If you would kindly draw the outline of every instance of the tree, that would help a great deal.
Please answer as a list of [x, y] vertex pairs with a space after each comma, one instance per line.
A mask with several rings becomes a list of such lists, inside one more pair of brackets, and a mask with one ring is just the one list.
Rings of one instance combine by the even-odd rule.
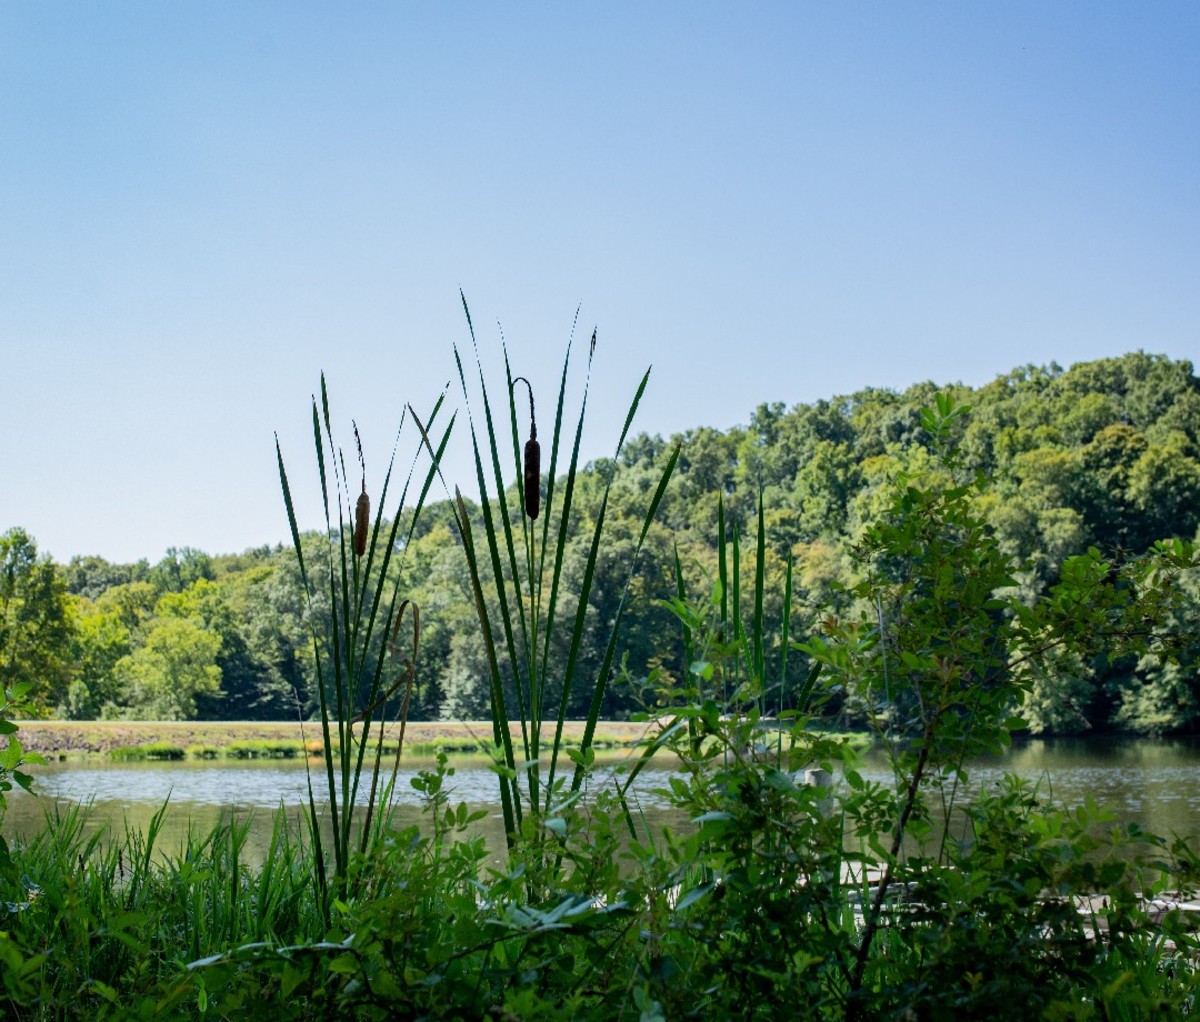
[[34, 711], [45, 712], [65, 697], [71, 674], [72, 625], [66, 588], [57, 568], [47, 556], [38, 557], [36, 542], [22, 528], [12, 528], [0, 537], [0, 687], [11, 689], [30, 682], [28, 700]]
[[1137, 524], [1131, 526], [1131, 542], [1136, 549], [1143, 549], [1155, 540], [1176, 537], [1191, 537], [1200, 522], [1200, 463], [1196, 460], [1194, 447], [1183, 434], [1173, 433], [1161, 444], [1153, 444], [1145, 450], [1130, 469], [1128, 480], [1128, 497]]
[[144, 581], [149, 572], [149, 566], [145, 560], [132, 564], [115, 564], [97, 556], [74, 556], [62, 570], [68, 591], [73, 595], [93, 600], [98, 598], [109, 589], [132, 582]]
[[1200, 570], [1193, 569], [1182, 574], [1177, 602], [1168, 607], [1167, 631], [1176, 637], [1176, 644], [1166, 653], [1147, 653], [1138, 660], [1135, 671], [1120, 676], [1114, 695], [1118, 699], [1113, 721], [1122, 729], [1153, 734], [1195, 729], [1200, 722], [1200, 638], [1195, 625], [1200, 618]]
[[65, 699], [58, 706], [58, 714], [68, 719], [95, 719], [105, 714], [106, 707], [115, 708], [120, 701], [115, 669], [118, 662], [132, 652], [131, 633], [116, 614], [99, 609], [85, 601], [78, 616], [74, 640], [73, 660], [76, 672], [68, 687]]
[[858, 465], [851, 458], [850, 446], [845, 443], [833, 443], [823, 440], [817, 442], [803, 465], [796, 474], [793, 495], [800, 517], [800, 538], [807, 543], [820, 536], [841, 534], [845, 530], [849, 500], [863, 483]]
[[108, 589], [95, 601], [97, 608], [116, 617], [132, 636], [141, 636], [153, 615], [153, 610], [159, 596], [153, 584], [145, 581], [135, 581]]
[[149, 579], [155, 586], [159, 593], [181, 592], [199, 580], [213, 580], [215, 576], [212, 559], [209, 555], [189, 547], [180, 549], [172, 547], [167, 550], [164, 558], [149, 571]]
[[197, 697], [219, 694], [221, 673], [217, 660], [221, 644], [220, 638], [187, 619], [168, 617], [156, 622], [149, 632], [144, 645], [116, 663], [114, 671], [127, 697], [120, 715], [136, 719], [182, 720], [195, 718]]
[[[271, 569], [259, 567], [217, 583], [201, 578], [180, 593], [166, 593], [156, 604], [155, 611], [159, 619], [173, 617], [188, 620], [220, 638], [220, 651], [216, 661], [221, 673], [220, 692], [199, 696], [196, 713], [203, 719], [279, 719], [295, 713], [295, 688], [282, 675], [278, 643], [262, 642], [261, 626], [264, 610], [270, 611], [261, 588]], [[270, 621], [279, 637], [282, 632], [279, 621]]]
[[441, 706], [442, 717], [446, 720], [465, 721], [486, 720], [490, 712], [489, 668], [483, 641], [477, 628], [454, 633], [450, 641], [450, 649], [442, 681], [443, 695]]

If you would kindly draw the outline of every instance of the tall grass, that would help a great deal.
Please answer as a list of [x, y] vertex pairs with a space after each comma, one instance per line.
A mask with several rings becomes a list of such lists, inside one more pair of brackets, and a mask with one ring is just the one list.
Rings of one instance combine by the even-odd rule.
[[[461, 351], [454, 349], [459, 380], [467, 405], [482, 524], [476, 527], [460, 492], [456, 491], [455, 520], [464, 548], [489, 669], [493, 736], [502, 758], [499, 772], [502, 810], [510, 848], [520, 832], [526, 813], [544, 817], [553, 811], [556, 798], [571, 798], [581, 787], [607, 685], [611, 678], [631, 579], [648, 532], [678, 458], [678, 446], [670, 453], [644, 515], [618, 609], [609, 627], [601, 662], [594, 674], [584, 678], [581, 661], [585, 624], [607, 521], [613, 471], [605, 481], [578, 590], [567, 592], [563, 564], [569, 537], [585, 520], [575, 505], [580, 453], [597, 337], [593, 330], [586, 357], [582, 397], [572, 430], [564, 408], [571, 370], [574, 329], [562, 364], [543, 501], [528, 490], [541, 481], [530, 471], [520, 428], [522, 403], [505, 346], [505, 398], [496, 406], [485, 380], [471, 315], [464, 296], [463, 302], [478, 381], [478, 393], [473, 397]], [[580, 747], [569, 754], [575, 765], [568, 790], [563, 791], [563, 728], [572, 693], [582, 686], [588, 694], [588, 708]], [[645, 391], [650, 373], [646, 370], [630, 403], [614, 453], [615, 465]], [[511, 504], [506, 492], [511, 478], [526, 480], [525, 500]], [[556, 635], [565, 630], [570, 635], [560, 662], [553, 659]], [[543, 726], [554, 726], [548, 749], [543, 746]], [[520, 511], [541, 505], [536, 519]], [[513, 745], [512, 724], [519, 726], [519, 745]], [[534, 400], [530, 386], [531, 441]], [[495, 589], [495, 607], [486, 598]], [[505, 675], [511, 675], [511, 698]]]
[[[168, 807], [164, 803], [145, 828], [94, 826], [89, 806], [49, 807], [44, 828], [17, 848], [21, 872], [18, 900], [10, 901], [17, 889], [9, 886], [0, 902], [1, 929], [22, 948], [43, 949], [44, 955], [6, 963], [21, 969], [33, 963], [32, 975], [5, 974], [5, 983], [22, 985], [39, 1008], [26, 1015], [0, 995], [0, 1018], [181, 1017], [180, 997], [197, 995], [193, 983], [183, 979], [182, 964], [244, 942], [315, 940], [326, 930], [308, 850], [291, 831], [283, 811], [275, 815], [267, 854], [260, 867], [248, 861], [246, 849], [250, 818], [227, 820], [208, 830], [189, 829], [176, 848], [165, 846], [161, 832]], [[135, 1012], [132, 999], [149, 991], [154, 993]], [[147, 1001], [158, 1009], [147, 1016]]]
[[[291, 489], [278, 437], [276, 447], [280, 479], [300, 572], [311, 609], [324, 595], [332, 609], [330, 635], [313, 633], [319, 717], [332, 826], [333, 877], [339, 897], [350, 880], [352, 853], [365, 851], [382, 794], [388, 791], [398, 771], [420, 637], [419, 608], [398, 593], [398, 573], [392, 569], [392, 558], [411, 538], [453, 426], [452, 415], [435, 448], [422, 433], [432, 457], [412, 506], [405, 507], [422, 448], [421, 436], [415, 437], [413, 458], [390, 520], [385, 518], [396, 455], [407, 418], [403, 416], [385, 473], [373, 523], [370, 519], [366, 464], [358, 429], [354, 429], [362, 485], [353, 486], [341, 447], [335, 441], [325, 375], [321, 375], [320, 398], [312, 401], [313, 439], [325, 520], [324, 542], [315, 565], [306, 561]], [[327, 859], [309, 771], [309, 824], [324, 905], [328, 911]], [[384, 772], [384, 734], [389, 725], [400, 730], [389, 778]], [[445, 398], [440, 396], [428, 417], [428, 429], [433, 429]], [[364, 816], [356, 829], [360, 799]]]

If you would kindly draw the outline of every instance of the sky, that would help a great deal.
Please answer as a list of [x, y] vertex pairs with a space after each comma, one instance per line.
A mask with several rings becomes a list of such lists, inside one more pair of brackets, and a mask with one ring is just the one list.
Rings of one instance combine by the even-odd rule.
[[[472, 349], [459, 291], [468, 299], [488, 384], [503, 398], [502, 334], [514, 372], [532, 380], [544, 438], [573, 322], [577, 357], [597, 329], [584, 457], [610, 456], [641, 373], [654, 366], [634, 429], [661, 434], [745, 423], [760, 402], [805, 403], [871, 386], [901, 389], [922, 380], [980, 385], [1020, 364], [1072, 363], [1139, 350], [1196, 360], [1200, 342], [1200, 5], [1188, 2], [624, 3], [73, 2], [0, 4], [0, 531], [20, 525], [57, 561], [94, 553], [113, 561], [158, 560], [170, 546], [228, 554], [289, 537], [273, 447], [278, 432], [304, 528], [322, 521], [312, 455], [311, 397], [326, 373], [335, 428], [349, 450], [351, 418], [363, 434], [369, 486], [377, 490], [406, 404], [426, 410], [449, 380], [449, 404], [465, 413], [452, 351]], [[445, 474], [470, 492], [469, 433], [461, 413]], [[399, 444], [404, 465], [417, 437], [406, 425]]]

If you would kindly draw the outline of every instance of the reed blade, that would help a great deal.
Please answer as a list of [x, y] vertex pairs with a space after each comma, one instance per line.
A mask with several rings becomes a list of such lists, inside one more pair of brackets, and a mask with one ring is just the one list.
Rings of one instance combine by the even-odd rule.
[[[599, 714], [614, 660], [620, 628], [627, 603], [631, 584], [649, 531], [679, 458], [681, 448], [678, 444], [672, 452], [662, 473], [653, 497], [644, 517], [628, 573], [622, 591], [614, 621], [610, 631], [602, 664], [594, 684], [592, 701], [589, 710], [580, 749], [585, 750], [591, 747]], [[571, 785], [572, 793], [578, 791], [582, 783], [584, 771], [583, 765], [580, 761], [576, 765]], [[562, 718], [561, 714], [555, 745], [556, 752], [561, 739]]]
[[756, 560], [754, 603], [754, 621], [751, 646], [754, 677], [753, 681], [759, 693], [760, 710], [766, 685], [763, 608], [765, 587], [765, 522], [763, 500], [761, 490], [758, 502]]

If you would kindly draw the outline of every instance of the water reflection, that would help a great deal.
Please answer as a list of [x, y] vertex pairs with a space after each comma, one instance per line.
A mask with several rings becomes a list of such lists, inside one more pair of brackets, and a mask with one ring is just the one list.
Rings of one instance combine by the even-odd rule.
[[[292, 761], [255, 762], [111, 763], [100, 761], [53, 764], [35, 769], [37, 798], [14, 791], [4, 823], [6, 833], [31, 834], [45, 826], [45, 813], [54, 807], [91, 803], [90, 828], [144, 829], [152, 813], [171, 800], [159, 847], [170, 853], [178, 849], [191, 827], [199, 834], [228, 819], [252, 816], [251, 856], [260, 862], [268, 847], [273, 813], [281, 807], [297, 834], [303, 830], [303, 807], [308, 803], [308, 782], [303, 763]], [[1057, 739], [1028, 741], [1015, 746], [1005, 757], [979, 761], [970, 768], [970, 787], [977, 790], [997, 784], [1006, 771], [1034, 780], [1047, 799], [1065, 806], [1081, 805], [1087, 797], [1112, 808], [1122, 822], [1136, 822], [1155, 834], [1200, 837], [1200, 740]], [[449, 780], [451, 800], [488, 811], [478, 830], [496, 852], [503, 847], [503, 828], [497, 800], [497, 778], [484, 761], [474, 759], [455, 761], [456, 773]], [[646, 824], [653, 828], [686, 826], [686, 818], [670, 808], [655, 790], [665, 786], [671, 768], [666, 764], [639, 777], [637, 793]], [[397, 783], [395, 826], [421, 823], [421, 796], [410, 784], [417, 771], [431, 768], [434, 763], [413, 761], [402, 770]], [[885, 762], [873, 757], [861, 772], [873, 781], [890, 783]], [[590, 781], [592, 788], [607, 784], [619, 764], [609, 762]], [[320, 765], [312, 780], [319, 805], [326, 782]]]
[[[35, 769], [37, 793], [45, 799], [78, 802], [160, 805], [169, 798], [175, 804], [197, 803], [218, 805], [244, 810], [306, 805], [308, 801], [308, 774], [302, 761], [292, 760], [257, 761], [214, 761], [195, 761], [122, 763], [97, 762], [53, 764]], [[450, 783], [453, 800], [474, 803], [488, 802], [496, 798], [497, 775], [480, 763], [458, 767]], [[400, 804], [419, 805], [420, 796], [410, 783], [420, 770], [433, 768], [434, 763], [413, 761], [398, 773], [396, 799]], [[318, 802], [327, 784], [323, 764], [315, 764], [311, 782]], [[369, 774], [364, 775], [364, 788], [369, 782]]]
[[[185, 845], [189, 834], [204, 835], [220, 824], [249, 819], [251, 823], [246, 848], [246, 861], [260, 864], [268, 853], [275, 813], [282, 813], [293, 836], [305, 834], [310, 779], [301, 760], [239, 762], [203, 761], [118, 763], [99, 761], [53, 763], [34, 768], [36, 796], [19, 791], [10, 794], [4, 829], [10, 834], [30, 836], [44, 828], [57, 810], [88, 806], [84, 833], [90, 835], [106, 828], [119, 834], [127, 829], [145, 832], [153, 815], [167, 805], [157, 845], [160, 852], [173, 856]], [[503, 818], [499, 808], [497, 776], [482, 758], [467, 756], [454, 763], [454, 774], [446, 780], [446, 788], [451, 804], [463, 802], [488, 814], [473, 827], [498, 860], [505, 844]], [[390, 824], [397, 829], [415, 825], [429, 830], [429, 816], [423, 811], [422, 796], [411, 783], [420, 771], [434, 768], [434, 761], [411, 760], [398, 774]], [[665, 826], [684, 826], [687, 818], [669, 807], [655, 789], [665, 786], [671, 768], [664, 766], [643, 772], [635, 796], [645, 825], [656, 831]], [[331, 825], [324, 764], [315, 764], [312, 780], [314, 799], [326, 829]], [[615, 761], [600, 766], [589, 782], [591, 791], [610, 784], [623, 765]], [[370, 776], [364, 775], [362, 803]]]
[[[1004, 757], [988, 757], [968, 766], [968, 792], [996, 787], [1006, 773], [1014, 773], [1034, 783], [1046, 802], [1066, 807], [1082, 806], [1089, 797], [1099, 805], [1111, 809], [1121, 823], [1137, 823], [1150, 832], [1168, 837], [1175, 835], [1200, 839], [1200, 738], [1139, 739], [1111, 738], [1030, 739], [1014, 745]], [[863, 775], [885, 784], [889, 776], [881, 760], [873, 758]]]

